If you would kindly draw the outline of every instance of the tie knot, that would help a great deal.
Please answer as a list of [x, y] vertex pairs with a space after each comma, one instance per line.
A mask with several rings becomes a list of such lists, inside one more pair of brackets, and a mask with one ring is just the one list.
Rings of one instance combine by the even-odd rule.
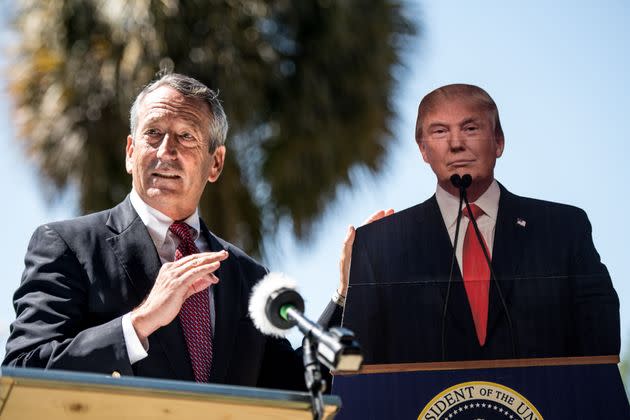
[[193, 233], [194, 229], [186, 223], [175, 221], [168, 229], [174, 234], [182, 241], [186, 242], [193, 241]]
[[463, 209], [463, 214], [470, 219], [473, 218], [471, 219], [477, 220], [478, 217], [484, 214], [485, 214], [483, 210], [475, 204], [470, 204], [470, 208], [472, 213], [472, 218], [468, 211], [468, 207]]

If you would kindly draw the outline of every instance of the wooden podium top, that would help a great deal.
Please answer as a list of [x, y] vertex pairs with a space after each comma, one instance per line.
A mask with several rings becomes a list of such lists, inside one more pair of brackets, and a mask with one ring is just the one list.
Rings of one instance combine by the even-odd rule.
[[[0, 372], [0, 419], [23, 420], [41, 419], [54, 420], [68, 419], [99, 420], [134, 420], [138, 419], [167, 420], [179, 419], [194, 420], [223, 419], [235, 418], [242, 419], [303, 419], [308, 420], [312, 418], [310, 396], [306, 393], [222, 385], [133, 377], [113, 377], [106, 375], [53, 370], [1, 367]], [[341, 406], [341, 400], [335, 396], [324, 396], [324, 419], [332, 419]]]
[[359, 372], [333, 372], [334, 375], [347, 375], [422, 371], [453, 370], [479, 369], [542, 366], [581, 365], [604, 364], [615, 364], [619, 363], [619, 355], [612, 355], [610, 356], [569, 357], [547, 358], [511, 359], [484, 360], [445, 362], [408, 363], [394, 364], [380, 364], [364, 365]]

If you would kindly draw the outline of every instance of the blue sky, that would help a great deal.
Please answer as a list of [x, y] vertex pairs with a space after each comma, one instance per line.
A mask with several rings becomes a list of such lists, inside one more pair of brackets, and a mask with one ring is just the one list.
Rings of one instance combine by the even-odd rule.
[[[269, 243], [275, 251], [270, 252], [265, 262], [274, 270], [283, 271], [297, 279], [307, 300], [307, 314], [316, 318], [337, 285], [337, 258], [347, 225], [359, 223], [374, 211], [384, 207], [402, 209], [423, 201], [435, 191], [435, 179], [428, 166], [424, 164], [415, 144], [413, 135], [417, 105], [423, 95], [441, 85], [459, 82], [476, 84], [487, 90], [498, 104], [506, 139], [506, 149], [496, 168], [496, 178], [516, 194], [577, 205], [587, 211], [592, 224], [595, 244], [610, 272], [621, 301], [623, 347], [629, 347], [630, 319], [630, 270], [627, 263], [630, 246], [623, 240], [630, 237], [627, 160], [630, 152], [628, 127], [630, 104], [630, 31], [627, 24], [630, 17], [630, 3], [622, 0], [596, 1], [515, 2], [510, 6], [500, 1], [479, 0], [475, 2], [441, 0], [413, 2], [409, 9], [412, 16], [422, 21], [422, 34], [407, 50], [407, 67], [399, 75], [401, 82], [394, 99], [398, 115], [394, 131], [396, 139], [386, 159], [384, 172], [374, 178], [360, 170], [353, 172], [354, 188], [340, 188], [337, 200], [330, 204], [308, 245], [294, 243], [286, 227]], [[4, 263], [0, 267], [0, 341], [4, 342], [12, 319], [11, 294], [19, 282], [28, 239], [36, 226], [47, 221], [70, 217], [76, 214], [72, 193], [53, 206], [47, 204], [33, 164], [26, 159], [17, 140], [5, 77], [10, 70], [0, 58], [0, 143], [4, 152], [0, 156], [0, 165], [5, 183], [5, 203], [0, 209], [6, 239], [2, 247]], [[10, 39], [4, 27], [0, 34], [3, 45]], [[296, 344], [299, 338], [295, 334], [291, 338]]]

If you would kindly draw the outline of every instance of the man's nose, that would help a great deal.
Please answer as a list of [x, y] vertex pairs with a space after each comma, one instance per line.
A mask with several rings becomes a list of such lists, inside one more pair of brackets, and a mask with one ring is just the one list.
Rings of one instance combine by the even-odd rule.
[[458, 131], [454, 131], [452, 132], [451, 132], [448, 140], [450, 149], [453, 150], [461, 150], [464, 148], [465, 144], [465, 138], [462, 132]]
[[176, 140], [175, 136], [168, 133], [165, 133], [161, 141], [157, 151], [157, 157], [161, 159], [174, 159], [177, 155]]

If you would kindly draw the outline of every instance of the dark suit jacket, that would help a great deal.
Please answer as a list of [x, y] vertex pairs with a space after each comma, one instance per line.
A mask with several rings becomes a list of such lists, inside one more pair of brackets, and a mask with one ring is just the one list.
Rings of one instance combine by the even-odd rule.
[[[158, 254], [145, 226], [127, 199], [115, 208], [68, 221], [53, 223], [39, 227], [32, 237], [25, 259], [25, 269], [20, 286], [13, 297], [17, 317], [11, 327], [4, 364], [12, 366], [75, 370], [108, 373], [115, 371], [127, 375], [186, 380], [194, 380], [193, 373], [182, 330], [178, 318], [149, 337], [149, 356], [131, 366], [129, 362], [122, 330], [121, 317], [140, 304], [150, 291], [161, 265]], [[212, 234], [202, 222], [202, 231], [212, 251], [228, 250], [229, 256], [215, 273], [221, 281], [214, 288], [216, 319], [213, 346], [213, 360], [210, 382], [238, 385], [290, 389], [304, 389], [302, 362], [287, 340], [267, 337], [256, 330], [248, 316], [248, 301], [252, 286], [266, 274], [266, 269], [237, 248]]]
[[[483, 348], [478, 343], [469, 305], [458, 264], [455, 262], [445, 325], [445, 360], [464, 360], [513, 358], [512, 341], [516, 348], [517, 357], [552, 357], [619, 354], [620, 344], [619, 321], [619, 302], [608, 273], [593, 245], [590, 226], [586, 213], [575, 207], [515, 196], [502, 187], [492, 255], [492, 265], [505, 300], [512, 323], [512, 340], [506, 315], [493, 282], [490, 288], [487, 342]], [[366, 363], [398, 363], [442, 360], [442, 322], [453, 249], [436, 200], [435, 195], [425, 202], [358, 229], [353, 250], [349, 290], [343, 321], [344, 326], [354, 330], [363, 347]]]

